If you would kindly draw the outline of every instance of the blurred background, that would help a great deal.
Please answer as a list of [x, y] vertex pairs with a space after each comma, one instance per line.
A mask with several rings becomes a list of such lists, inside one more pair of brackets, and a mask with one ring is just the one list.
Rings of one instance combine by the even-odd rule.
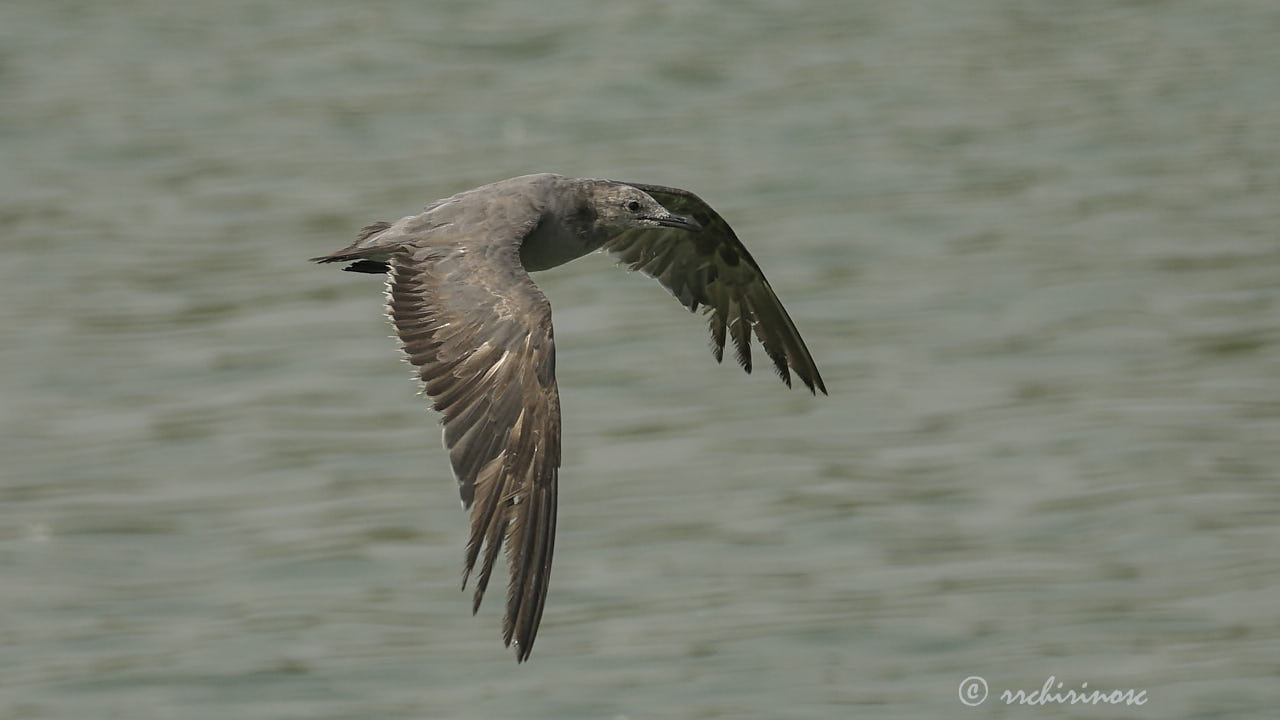
[[[226, 2], [7, 0], [0, 9], [0, 718], [913, 718], [968, 713], [975, 717], [1272, 717], [1280, 696], [1280, 328], [1280, 83], [1280, 7], [1272, 2], [744, 2]], [[555, 308], [565, 448], [555, 574], [536, 652], [523, 667], [500, 644], [501, 591], [473, 618], [459, 583], [466, 526], [436, 427], [382, 318], [382, 281], [305, 262], [347, 244], [364, 223], [416, 213], [427, 201], [483, 183], [539, 170], [691, 187], [730, 219], [808, 339], [832, 394], [821, 398], [711, 360], [705, 326], [651, 281], [595, 255], [535, 277]], [[1037, 690], [1052, 674], [1068, 688], [1147, 690], [1144, 708], [1004, 707], [1001, 689]], [[956, 687], [970, 675], [985, 677], [992, 695], [978, 711], [961, 706]]]

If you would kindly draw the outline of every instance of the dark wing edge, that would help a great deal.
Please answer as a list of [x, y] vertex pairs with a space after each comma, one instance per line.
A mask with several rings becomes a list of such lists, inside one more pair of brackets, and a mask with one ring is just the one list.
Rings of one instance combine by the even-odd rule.
[[686, 307], [694, 312], [701, 307], [709, 319], [713, 353], [718, 363], [722, 360], [726, 337], [732, 338], [738, 363], [750, 374], [752, 368], [750, 337], [753, 331], [780, 377], [789, 388], [793, 371], [812, 393], [828, 393], [814, 361], [797, 328], [773, 290], [760, 267], [724, 219], [695, 193], [678, 188], [640, 183], [623, 182], [645, 192], [674, 213], [692, 216], [704, 228], [699, 232], [659, 229], [634, 229], [625, 231], [605, 242], [604, 248], [618, 256], [621, 262], [658, 280]]
[[500, 547], [505, 543], [510, 576], [502, 636], [507, 647], [514, 643], [518, 662], [529, 658], [545, 606], [555, 538], [558, 471], [560, 463], [560, 406], [554, 374], [554, 347], [549, 304], [520, 265], [515, 247], [471, 247], [467, 249], [421, 248], [391, 256], [388, 286], [388, 311], [404, 349], [444, 425], [444, 440], [465, 507], [471, 509], [470, 534], [465, 553], [464, 589], [479, 560], [480, 567], [473, 598], [473, 613], [479, 609]]

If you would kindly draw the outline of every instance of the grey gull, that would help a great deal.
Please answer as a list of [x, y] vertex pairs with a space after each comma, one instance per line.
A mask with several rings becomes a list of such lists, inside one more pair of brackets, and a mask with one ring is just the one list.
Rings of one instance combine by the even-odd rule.
[[505, 543], [510, 575], [502, 638], [508, 647], [514, 642], [518, 662], [529, 658], [545, 605], [555, 537], [558, 471], [561, 461], [561, 425], [550, 305], [527, 274], [562, 264], [602, 248], [613, 253], [630, 268], [657, 278], [686, 308], [708, 315], [715, 359], [720, 362], [728, 335], [741, 367], [751, 372], [750, 336], [753, 331], [781, 379], [790, 387], [792, 371], [812, 393], [827, 391], [808, 349], [759, 267], [723, 218], [700, 198], [687, 190], [650, 184], [574, 178], [545, 173], [517, 177], [486, 185], [429, 204], [422, 213], [365, 227], [351, 246], [312, 260], [319, 263], [349, 262], [348, 271], [387, 274], [388, 314], [411, 364], [442, 419], [444, 439], [464, 507], [472, 510], [462, 587], [480, 560], [472, 613], [478, 610], [500, 548]]

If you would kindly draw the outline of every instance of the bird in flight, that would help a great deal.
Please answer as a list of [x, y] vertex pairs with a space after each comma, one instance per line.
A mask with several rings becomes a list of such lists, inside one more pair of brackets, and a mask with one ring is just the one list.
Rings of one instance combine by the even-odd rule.
[[561, 461], [561, 422], [550, 305], [527, 273], [557, 266], [602, 248], [633, 269], [654, 277], [692, 312], [701, 308], [709, 320], [714, 357], [721, 362], [727, 339], [731, 340], [738, 363], [749, 373], [752, 368], [750, 337], [753, 332], [780, 378], [790, 387], [793, 373], [811, 392], [828, 392], [806, 345], [760, 268], [722, 217], [694, 193], [678, 188], [543, 173], [510, 178], [433, 202], [419, 214], [366, 226], [352, 245], [312, 260], [321, 263], [348, 263], [346, 271], [387, 275], [387, 312], [411, 364], [442, 419], [444, 440], [464, 508], [470, 509], [470, 534], [465, 551], [464, 587], [479, 563], [472, 613], [477, 612], [501, 547], [505, 545], [510, 579], [502, 635], [521, 663], [529, 657], [545, 606], [555, 537], [558, 471]]

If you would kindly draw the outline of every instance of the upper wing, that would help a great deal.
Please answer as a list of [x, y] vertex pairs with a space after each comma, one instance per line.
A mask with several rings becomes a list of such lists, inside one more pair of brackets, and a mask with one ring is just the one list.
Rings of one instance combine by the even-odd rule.
[[827, 392], [816, 365], [792, 321], [765, 278], [763, 272], [721, 216], [694, 193], [678, 188], [627, 182], [648, 194], [672, 212], [691, 216], [703, 226], [699, 233], [662, 229], [630, 229], [608, 240], [603, 247], [619, 256], [631, 268], [653, 276], [691, 311], [706, 306], [717, 361], [721, 361], [727, 333], [732, 335], [738, 361], [747, 372], [751, 372], [750, 337], [752, 329], [783, 380], [790, 387], [792, 370], [811, 391]]
[[518, 661], [529, 657], [545, 604], [555, 536], [558, 468], [560, 464], [560, 407], [554, 372], [555, 355], [549, 303], [521, 267], [515, 246], [486, 244], [464, 236], [449, 247], [410, 247], [392, 256], [387, 307], [399, 337], [437, 411], [443, 415], [444, 439], [465, 507], [471, 508], [471, 529], [466, 551], [463, 587], [484, 550], [472, 611], [479, 608], [499, 547], [506, 541], [510, 580], [503, 633], [507, 646], [515, 641]]

